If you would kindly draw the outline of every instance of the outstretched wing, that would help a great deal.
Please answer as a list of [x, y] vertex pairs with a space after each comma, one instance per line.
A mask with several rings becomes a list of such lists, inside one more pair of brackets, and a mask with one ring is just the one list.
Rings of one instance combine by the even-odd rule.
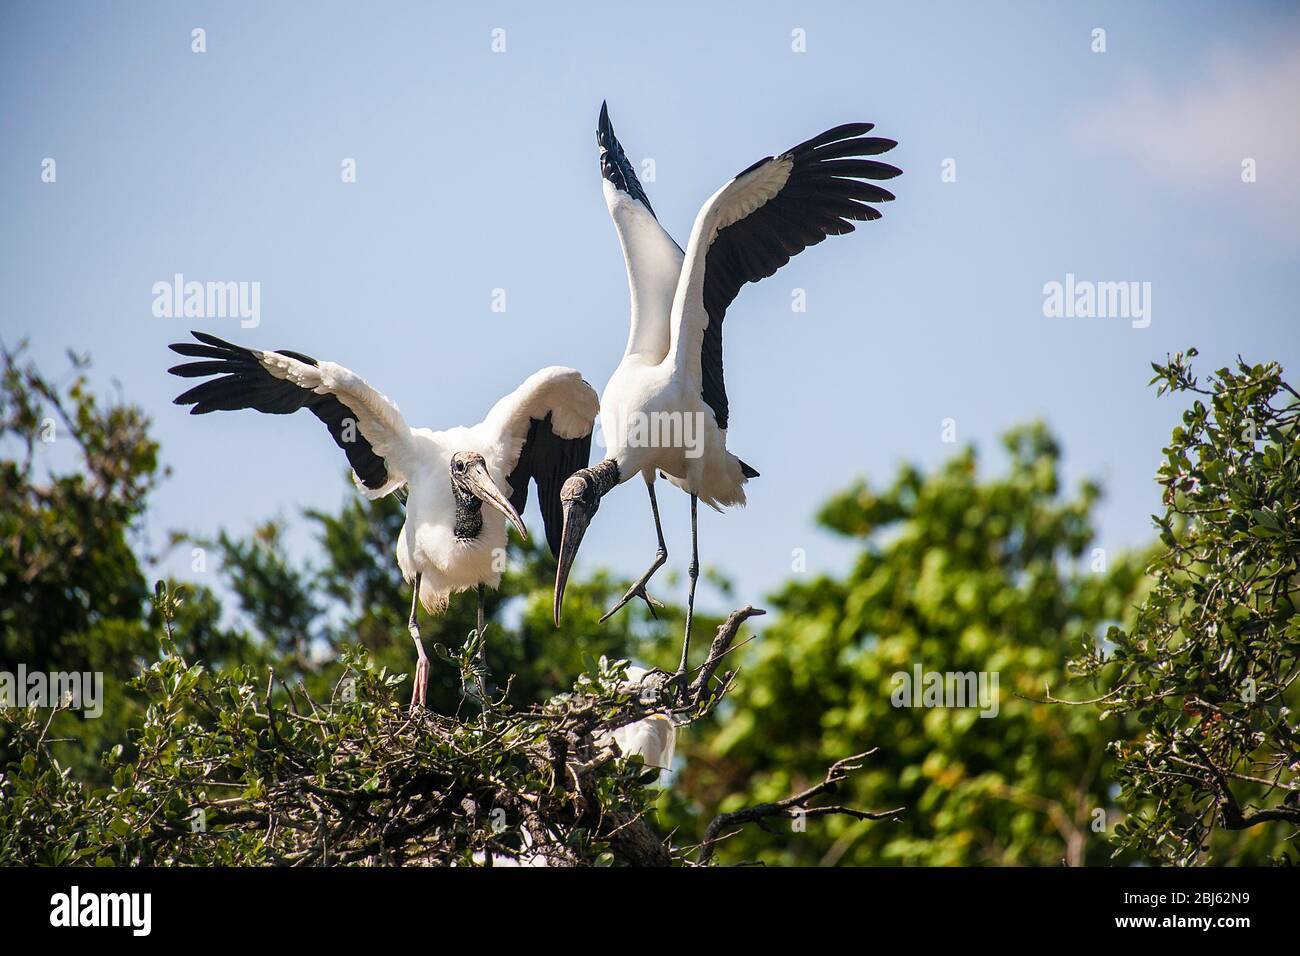
[[563, 521], [559, 498], [560, 486], [576, 471], [588, 465], [594, 420], [599, 408], [599, 398], [576, 370], [551, 366], [532, 375], [517, 389], [496, 403], [480, 426], [491, 440], [500, 444], [511, 491], [511, 504], [521, 513], [527, 502], [529, 481], [536, 482], [547, 540], [553, 554], [558, 555]]
[[882, 215], [872, 204], [894, 200], [893, 194], [869, 180], [887, 180], [899, 175], [902, 170], [882, 162], [857, 158], [885, 153], [897, 144], [891, 139], [864, 136], [874, 124], [858, 123], [835, 127], [775, 157], [767, 157], [738, 174], [708, 200], [696, 218], [674, 304], [672, 331], [675, 362], [698, 385], [720, 428], [727, 428], [729, 412], [723, 375], [722, 326], [726, 310], [744, 284], [771, 276], [793, 256], [829, 236], [853, 232], [852, 220], [875, 220]]
[[348, 369], [331, 362], [321, 362], [300, 353], [285, 350], [261, 351], [237, 346], [202, 332], [191, 332], [200, 344], [176, 343], [169, 348], [184, 356], [201, 359], [170, 368], [169, 372], [182, 378], [211, 377], [174, 399], [176, 405], [191, 405], [191, 415], [221, 410], [251, 409], [270, 414], [288, 414], [305, 407], [326, 425], [336, 444], [346, 453], [357, 486], [371, 498], [382, 497], [406, 483], [404, 464], [411, 452], [410, 431], [396, 405]]
[[645, 192], [614, 133], [606, 106], [603, 102], [596, 133], [606, 202], [625, 256], [631, 300], [631, 327], [626, 354], [643, 351], [658, 361], [666, 356], [670, 339], [669, 315], [684, 256], [682, 250], [658, 222]]

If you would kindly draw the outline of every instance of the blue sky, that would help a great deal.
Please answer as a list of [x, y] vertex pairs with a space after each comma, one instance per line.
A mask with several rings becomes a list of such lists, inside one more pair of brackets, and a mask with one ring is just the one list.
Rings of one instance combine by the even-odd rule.
[[[619, 361], [629, 304], [620, 252], [602, 200], [593, 131], [603, 98], [631, 158], [655, 160], [656, 181], [644, 184], [662, 221], [683, 245], [699, 204], [738, 169], [840, 122], [868, 120], [900, 144], [889, 158], [905, 170], [884, 219], [809, 250], [772, 278], [744, 290], [727, 317], [730, 447], [760, 470], [747, 511], [700, 516], [703, 561], [734, 577], [740, 601], [755, 601], [789, 575], [792, 548], [805, 548], [811, 571], [839, 568], [853, 549], [811, 526], [819, 502], [860, 474], [886, 482], [903, 460], [932, 466], [955, 450], [940, 440], [945, 417], [997, 467], [996, 436], [1015, 423], [1043, 417], [1063, 440], [1069, 483], [1091, 475], [1105, 484], [1100, 544], [1113, 550], [1145, 541], [1158, 498], [1151, 476], [1180, 408], [1146, 388], [1150, 359], [1195, 344], [1207, 371], [1240, 354], [1300, 370], [1296, 299], [1300, 201], [1300, 15], [1288, 4], [907, 4], [427, 4], [6, 3], [0, 13], [0, 250], [3, 341], [29, 338], [34, 356], [54, 370], [68, 346], [93, 354], [96, 380], [149, 410], [172, 475], [157, 493], [148, 534], [158, 548], [170, 529], [243, 532], [272, 515], [291, 519], [293, 548], [310, 553], [302, 507], [335, 508], [348, 493], [342, 457], [315, 420], [225, 413], [192, 419], [169, 402], [178, 389], [166, 348], [195, 322], [153, 316], [151, 285], [172, 277], [261, 282], [261, 325], [212, 318], [200, 327], [249, 346], [292, 348], [349, 365], [398, 402], [410, 422], [439, 427], [478, 420], [493, 400], [543, 364], [574, 365], [599, 389]], [[637, 482], [608, 499], [584, 546], [579, 567], [605, 563], [629, 576], [643, 569], [655, 547], [645, 497]], [[1137, 330], [1124, 318], [1045, 318], [1042, 286], [1070, 274], [1086, 280], [1151, 282], [1151, 325]], [[673, 569], [684, 570], [689, 547], [686, 496], [667, 490], [661, 498]], [[207, 53], [191, 52], [193, 28], [205, 29]], [[357, 182], [341, 182], [343, 159], [356, 159]], [[792, 290], [805, 289], [807, 312], [791, 312]], [[57, 182], [40, 181], [45, 158], [57, 161]], [[493, 289], [506, 289], [506, 312], [491, 311]], [[1242, 183], [1244, 159], [1256, 160], [1257, 181]], [[1092, 52], [1094, 28], [1105, 29], [1106, 52]], [[793, 30], [804, 30], [806, 53], [792, 50]], [[491, 50], [496, 28], [505, 30], [505, 52]]]

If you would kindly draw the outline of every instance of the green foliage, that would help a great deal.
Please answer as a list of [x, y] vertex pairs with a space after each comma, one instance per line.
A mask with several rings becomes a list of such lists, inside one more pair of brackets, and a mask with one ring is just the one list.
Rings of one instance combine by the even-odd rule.
[[[318, 703], [301, 685], [293, 688], [245, 667], [213, 671], [183, 659], [171, 639], [163, 639], [161, 656], [133, 682], [150, 703], [135, 739], [136, 758], [125, 760], [119, 747], [106, 757], [112, 786], [94, 791], [76, 782], [50, 755], [36, 711], [24, 712], [14, 725], [24, 752], [19, 773], [0, 779], [0, 861], [100, 865], [217, 865], [377, 863], [461, 864], [539, 855], [552, 862], [669, 862], [641, 857], [629, 842], [647, 803], [640, 759], [598, 754], [595, 733], [632, 703], [620, 686], [623, 664], [605, 665], [567, 695], [558, 695], [542, 706], [462, 720], [429, 713], [411, 716], [397, 700], [404, 677], [376, 664], [362, 647], [345, 648], [332, 694]], [[180, 598], [160, 587], [158, 604], [169, 626]]]
[[[696, 663], [709, 656], [692, 706], [679, 708], [681, 768], [668, 791], [647, 790], [639, 758], [620, 758], [607, 742], [611, 729], [668, 706], [628, 691], [624, 663], [674, 667], [682, 613], [670, 606], [654, 621], [637, 605], [601, 626], [597, 619], [626, 586], [603, 572], [569, 583], [563, 629], [551, 626], [552, 558], [537, 538], [514, 542], [500, 591], [488, 592], [486, 649], [493, 703], [485, 714], [473, 689], [475, 595], [458, 595], [445, 615], [419, 620], [433, 658], [427, 714], [406, 712], [414, 653], [405, 627], [410, 595], [393, 561], [402, 503], [349, 498], [337, 513], [309, 512], [319, 544], [307, 562], [291, 558], [275, 522], [249, 536], [191, 542], [214, 552], [207, 585], [164, 583], [151, 602], [137, 529], [158, 476], [157, 451], [140, 411], [90, 396], [77, 357], [69, 383], [55, 384], [8, 352], [0, 396], [0, 670], [103, 671], [108, 700], [98, 721], [62, 710], [0, 709], [0, 862], [119, 864], [468, 863], [541, 854], [554, 863], [699, 862], [705, 833], [725, 835], [712, 849], [720, 862], [923, 864], [1104, 864], [1112, 861], [1263, 862], [1294, 848], [1300, 744], [1294, 729], [1300, 572], [1296, 396], [1273, 365], [1222, 370], [1203, 391], [1181, 355], [1157, 369], [1161, 390], [1199, 394], [1166, 451], [1161, 547], [1139, 556], [1097, 552], [1091, 519], [1100, 491], [1089, 482], [1067, 497], [1059, 487], [1060, 448], [1041, 425], [1008, 434], [1006, 474], [982, 478], [969, 448], [928, 474], [907, 466], [883, 489], [859, 482], [824, 506], [820, 523], [862, 545], [845, 573], [791, 580], [774, 598], [775, 619], [755, 641], [704, 640], [717, 621], [697, 618]], [[997, 674], [998, 715], [982, 719], [977, 709], [894, 706], [895, 674], [922, 671]], [[1103, 705], [1056, 703], [1070, 675], [1067, 651], [1084, 646], [1073, 666], [1096, 685]], [[813, 791], [863, 815], [796, 799]], [[874, 747], [851, 774], [827, 769]]]
[[1187, 363], [1197, 352], [1190, 350], [1154, 367], [1160, 393], [1197, 395], [1174, 431], [1156, 479], [1164, 486], [1165, 513], [1155, 519], [1164, 548], [1150, 567], [1155, 584], [1132, 625], [1106, 634], [1113, 651], [1090, 647], [1077, 666], [1106, 687], [1106, 712], [1136, 719], [1144, 729], [1136, 741], [1115, 743], [1124, 801], [1135, 811], [1116, 831], [1118, 844], [1172, 863], [1233, 863], [1297, 857], [1295, 840], [1300, 819], [1300, 742], [1294, 715], [1300, 700], [1300, 617], [1296, 604], [1300, 576], [1300, 395], [1285, 382], [1277, 364], [1221, 368], [1203, 389]]
[[[890, 487], [877, 491], [862, 481], [825, 505], [821, 524], [863, 542], [862, 554], [846, 575], [790, 582], [774, 599], [778, 617], [746, 651], [730, 709], [719, 711], [717, 734], [688, 748], [683, 786], [699, 805], [737, 806], [778, 797], [820, 780], [830, 762], [878, 746], [862, 772], [840, 786], [837, 801], [870, 809], [907, 808], [895, 822], [864, 822], [835, 817], [775, 836], [749, 830], [722, 845], [721, 858], [791, 864], [1099, 864], [1110, 856], [1105, 836], [1091, 830], [1094, 809], [1114, 811], [1107, 791], [1112, 765], [1104, 751], [1118, 721], [1104, 727], [1084, 708], [1068, 709], [1035, 700], [1064, 679], [1067, 650], [1102, 622], [1123, 618], [1143, 583], [1139, 559], [1112, 557], [1104, 571], [1088, 548], [1092, 540], [1091, 515], [1099, 490], [1086, 483], [1074, 498], [1063, 500], [1058, 489], [1059, 448], [1044, 428], [1037, 426], [1012, 431], [1004, 440], [1011, 464], [1005, 476], [981, 481], [974, 452], [966, 449], [930, 476], [905, 466]], [[895, 672], [911, 673], [918, 663], [925, 672], [996, 672], [1000, 679], [999, 713], [983, 719], [975, 709], [896, 707], [891, 700]]]
[[[150, 644], [147, 583], [136, 556], [135, 537], [148, 495], [158, 478], [157, 446], [147, 435], [148, 420], [134, 407], [120, 403], [102, 404], [86, 386], [86, 360], [70, 353], [71, 371], [63, 383], [51, 381], [24, 359], [22, 347], [4, 350], [0, 399], [0, 563], [0, 669], [12, 673], [20, 661], [31, 671], [129, 673], [137, 651]], [[122, 739], [133, 712], [119, 685], [108, 686], [105, 716], [93, 722], [64, 711], [49, 728], [51, 738], [74, 737], [86, 744], [69, 755], [79, 771], [93, 771], [98, 753]], [[0, 766], [19, 755], [0, 725]], [[68, 465], [55, 471], [53, 461], [62, 456]]]

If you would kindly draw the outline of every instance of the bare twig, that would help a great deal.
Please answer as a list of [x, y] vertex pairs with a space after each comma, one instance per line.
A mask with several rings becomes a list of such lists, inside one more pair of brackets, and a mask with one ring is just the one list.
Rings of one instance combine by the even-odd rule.
[[699, 865], [709, 865], [718, 842], [737, 832], [735, 828], [771, 817], [783, 817], [792, 819], [801, 815], [805, 817], [833, 815], [847, 816], [859, 820], [895, 819], [906, 808], [900, 807], [885, 811], [865, 811], [839, 805], [810, 806], [811, 801], [824, 794], [834, 792], [848, 774], [862, 768], [859, 761], [875, 752], [876, 748], [840, 760], [833, 764], [821, 782], [800, 792], [775, 802], [765, 803], [716, 816], [711, 822], [699, 847], [698, 861]]

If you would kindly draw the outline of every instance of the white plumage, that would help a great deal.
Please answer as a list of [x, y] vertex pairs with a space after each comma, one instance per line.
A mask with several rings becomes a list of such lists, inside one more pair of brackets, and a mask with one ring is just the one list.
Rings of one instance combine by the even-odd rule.
[[722, 326], [728, 307], [744, 284], [770, 276], [794, 255], [830, 235], [852, 232], [852, 221], [880, 218], [872, 203], [890, 202], [894, 195], [871, 182], [899, 175], [897, 167], [865, 158], [894, 148], [894, 140], [865, 136], [873, 125], [861, 123], [842, 125], [743, 170], [709, 198], [698, 214], [684, 252], [661, 226], [602, 106], [597, 132], [604, 195], [625, 257], [631, 302], [630, 330], [624, 355], [602, 394], [600, 411], [607, 456], [599, 465], [577, 472], [560, 493], [566, 516], [554, 597], [557, 626], [568, 572], [582, 537], [603, 496], [619, 484], [641, 474], [649, 491], [659, 545], [654, 563], [607, 614], [607, 618], [637, 596], [655, 607], [644, 586], [667, 558], [654, 488], [657, 474], [691, 495], [692, 545], [685, 640], [679, 674], [685, 673], [698, 568], [696, 505], [699, 499], [716, 509], [746, 504], [745, 483], [759, 474], [726, 448], [730, 410], [723, 377]]
[[[677, 729], [671, 718], [665, 714], [653, 714], [645, 718], [616, 728], [610, 736], [624, 756], [640, 755], [646, 766], [671, 772], [675, 751]], [[650, 671], [636, 665], [629, 665], [626, 670], [628, 684], [638, 689]]]
[[676, 727], [667, 715], [657, 714], [616, 729], [611, 735], [625, 756], [639, 755], [643, 758], [645, 765], [667, 771], [671, 769], [675, 751]]
[[[328, 427], [336, 443], [346, 452], [357, 487], [371, 499], [406, 489], [406, 517], [397, 542], [396, 561], [419, 602], [432, 614], [444, 611], [453, 593], [479, 588], [480, 633], [482, 629], [482, 588], [499, 586], [507, 541], [507, 521], [526, 534], [519, 512], [525, 507], [530, 482], [536, 484], [548, 542], [557, 553], [562, 520], [558, 493], [565, 479], [587, 463], [598, 401], [593, 389], [572, 368], [544, 367], [494, 405], [481, 423], [438, 431], [409, 427], [396, 404], [345, 367], [293, 352], [246, 349], [196, 331], [198, 342], [171, 345], [177, 353], [199, 359], [170, 369], [180, 377], [202, 377], [206, 380], [175, 399], [194, 414], [245, 408], [279, 415], [307, 408]], [[409, 626], [419, 654], [412, 704], [422, 704], [428, 664], [419, 636], [414, 599]]]
[[[551, 429], [559, 440], [589, 442], [598, 405], [594, 390], [572, 368], [550, 367], [533, 374], [514, 391], [497, 402], [479, 425], [435, 431], [425, 428], [407, 430], [409, 446], [399, 453], [408, 488], [407, 517], [398, 541], [397, 560], [408, 583], [418, 574], [422, 576], [420, 603], [433, 614], [446, 609], [450, 595], [482, 584], [496, 589], [505, 563], [500, 560], [507, 542], [507, 516], [497, 509], [484, 509], [482, 534], [467, 540], [457, 538], [450, 474], [451, 457], [460, 451], [481, 454], [492, 481], [511, 498], [519, 491], [510, 481], [533, 422], [551, 416]], [[527, 481], [532, 475], [521, 475], [515, 479]]]

